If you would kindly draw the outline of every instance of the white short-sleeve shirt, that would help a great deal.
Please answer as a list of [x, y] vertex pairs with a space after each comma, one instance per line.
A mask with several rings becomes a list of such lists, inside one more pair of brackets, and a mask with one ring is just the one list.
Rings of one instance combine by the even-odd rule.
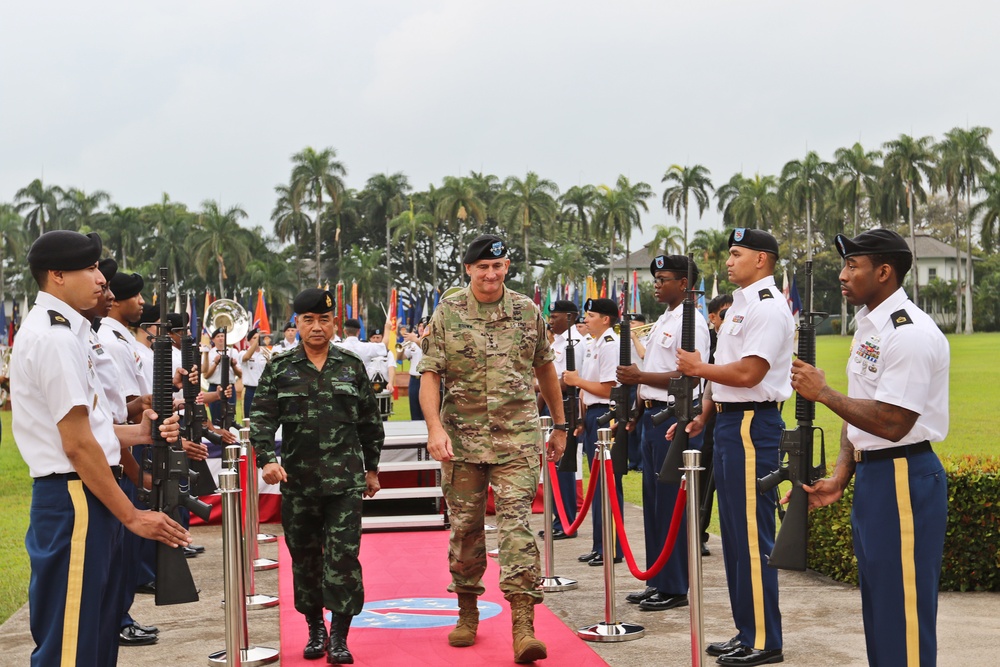
[[[603, 383], [616, 381], [620, 355], [619, 337], [610, 327], [603, 334], [593, 339], [593, 343], [587, 348], [583, 367], [579, 374], [581, 379]], [[606, 397], [600, 397], [585, 390], [580, 391], [584, 406], [600, 403], [607, 404], [610, 400]]]
[[[676, 308], [664, 312], [656, 322], [651, 330], [646, 342], [646, 350], [643, 369], [648, 372], [655, 373], [673, 372], [677, 369], [676, 357], [681, 345], [683, 322], [683, 303]], [[702, 314], [696, 307], [694, 316], [695, 328], [695, 349], [700, 352], [703, 359], [708, 359], [710, 347], [710, 339], [707, 322]], [[637, 398], [645, 400], [668, 401], [670, 391], [666, 389], [640, 384], [637, 390]]]

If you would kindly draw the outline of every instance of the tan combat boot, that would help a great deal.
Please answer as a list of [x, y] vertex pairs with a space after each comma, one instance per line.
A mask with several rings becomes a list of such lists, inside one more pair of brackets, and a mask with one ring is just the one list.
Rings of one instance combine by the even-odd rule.
[[510, 596], [510, 603], [512, 615], [513, 647], [516, 663], [527, 663], [546, 658], [547, 654], [546, 645], [534, 637], [534, 627], [533, 629], [535, 599], [527, 594], [518, 594]]
[[448, 635], [448, 643], [454, 647], [465, 647], [472, 646], [475, 641], [479, 620], [479, 614], [476, 595], [471, 593], [458, 593], [459, 615], [456, 627]]

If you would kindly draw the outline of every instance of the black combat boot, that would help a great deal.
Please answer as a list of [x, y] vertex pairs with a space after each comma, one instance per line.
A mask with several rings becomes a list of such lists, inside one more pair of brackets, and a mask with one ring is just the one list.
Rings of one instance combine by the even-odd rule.
[[347, 638], [353, 615], [333, 613], [332, 616], [330, 641], [327, 653], [327, 662], [330, 664], [354, 664], [354, 659], [347, 646]]
[[323, 616], [322, 612], [306, 615], [306, 619], [309, 632], [309, 638], [303, 652], [304, 659], [318, 659], [323, 657], [326, 652], [328, 644], [328, 635]]

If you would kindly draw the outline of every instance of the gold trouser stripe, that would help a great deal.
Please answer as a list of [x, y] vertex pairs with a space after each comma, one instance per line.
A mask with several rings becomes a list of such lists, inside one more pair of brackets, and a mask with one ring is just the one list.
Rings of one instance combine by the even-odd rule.
[[89, 510], [83, 483], [79, 480], [71, 480], [66, 483], [74, 509], [74, 522], [71, 540], [63, 625], [61, 664], [64, 667], [72, 667], [76, 664], [79, 626], [81, 610], [86, 542], [89, 520]]
[[756, 471], [756, 453], [750, 434], [751, 423], [755, 413], [751, 411], [746, 411], [741, 424], [741, 434], [745, 458], [745, 483], [747, 538], [755, 624], [754, 649], [763, 650], [766, 645], [766, 635], [762, 573], [762, 566], [758, 536], [758, 528], [756, 512], [757, 498]]
[[894, 460], [895, 483], [898, 515], [900, 526], [902, 583], [904, 602], [904, 621], [906, 638], [907, 667], [920, 666], [919, 632], [915, 567], [915, 542], [913, 517], [908, 478], [908, 461], [904, 456]]

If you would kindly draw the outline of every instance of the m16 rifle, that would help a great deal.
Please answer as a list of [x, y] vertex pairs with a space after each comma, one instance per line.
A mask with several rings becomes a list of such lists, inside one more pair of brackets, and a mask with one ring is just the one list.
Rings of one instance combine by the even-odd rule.
[[[144, 472], [151, 476], [151, 488], [140, 491], [140, 498], [155, 511], [161, 511], [175, 520], [179, 518], [179, 508], [183, 506], [204, 520], [209, 520], [210, 507], [189, 494], [181, 480], [190, 476], [186, 457], [183, 451], [174, 449], [161, 435], [160, 427], [173, 413], [172, 344], [167, 319], [167, 268], [161, 268], [159, 275], [158, 302], [160, 306], [160, 316], [157, 325], [158, 332], [152, 346], [154, 356], [153, 373], [152, 408], [158, 416], [152, 425], [151, 446], [147, 448], [147, 457], [143, 464]], [[161, 605], [195, 602], [199, 599], [183, 550], [158, 542], [156, 558], [157, 580], [155, 603]]]
[[[614, 434], [614, 442], [611, 453], [613, 468], [616, 475], [622, 475], [627, 474], [628, 466], [628, 447], [629, 433], [626, 428], [633, 415], [630, 387], [619, 383], [611, 390], [610, 400], [611, 410], [597, 419], [598, 424], [604, 426], [608, 424], [613, 417], [615, 421]], [[632, 363], [631, 352], [631, 323], [627, 312], [623, 312], [619, 327], [620, 345], [620, 365], [629, 367]], [[627, 311], [628, 297], [628, 287], [626, 283], [622, 290], [624, 307], [623, 311]]]
[[[685, 427], [697, 416], [701, 408], [700, 399], [694, 399], [694, 392], [700, 381], [697, 377], [683, 375], [670, 381], [669, 391], [672, 401], [670, 406], [651, 417], [652, 422], [657, 425], [674, 416], [677, 420], [674, 437], [670, 444], [663, 464], [658, 474], [658, 482], [679, 484], [682, 476], [680, 469], [683, 463], [683, 451], [688, 449], [689, 437]], [[693, 254], [688, 254], [687, 288], [682, 307], [682, 320], [681, 349], [690, 352], [695, 351], [695, 319], [696, 315], [695, 296], [698, 293], [694, 286], [694, 270], [695, 266]]]
[[[217, 445], [221, 445], [222, 441], [220, 436], [204, 428], [206, 413], [204, 405], [197, 403], [199, 388], [185, 376], [183, 383], [183, 390], [185, 419], [182, 434], [188, 440], [201, 444], [205, 438]], [[189, 469], [196, 474], [191, 477], [190, 492], [196, 496], [212, 495], [217, 492], [217, 485], [206, 461], [189, 459]], [[181, 363], [183, 368], [189, 370], [194, 366], [196, 358], [196, 344], [188, 329], [184, 328], [181, 338]]]
[[[808, 495], [801, 485], [811, 485], [826, 473], [825, 442], [822, 430], [814, 426], [815, 403], [807, 400], [797, 393], [795, 411], [797, 427], [783, 431], [779, 446], [779, 455], [787, 456], [786, 462], [777, 470], [758, 480], [757, 485], [761, 493], [771, 492], [782, 481], [790, 481], [793, 485], [790, 498], [768, 562], [771, 567], [803, 571], [807, 568], [808, 526]], [[806, 286], [798, 330], [797, 358], [813, 366], [816, 362], [816, 325], [827, 317], [826, 313], [812, 312], [812, 260], [805, 263]], [[820, 463], [813, 467], [815, 435], [818, 431], [820, 438]]]
[[[579, 422], [579, 387], [567, 385], [567, 391], [564, 400], [564, 410], [567, 426], [567, 446], [565, 452], [560, 461], [558, 468], [559, 472], [577, 472], [577, 453], [578, 445], [575, 432]], [[567, 337], [566, 358], [566, 371], [576, 371], [575, 345], [579, 342], [573, 340], [574, 323], [570, 323], [566, 333]]]
[[[223, 345], [224, 347], [220, 361], [220, 384], [219, 382], [220, 404], [219, 412], [220, 418], [220, 428], [227, 431], [232, 427], [233, 417], [229, 399], [225, 394], [226, 389], [230, 386], [231, 357], [229, 357], [228, 342]], [[222, 327], [221, 332], [225, 341], [228, 335], [227, 327]]]

